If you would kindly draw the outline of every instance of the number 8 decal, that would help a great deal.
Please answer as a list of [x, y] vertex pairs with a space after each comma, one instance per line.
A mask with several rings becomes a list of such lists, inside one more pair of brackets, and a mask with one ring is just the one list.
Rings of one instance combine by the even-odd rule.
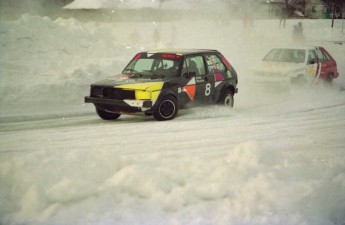
[[209, 83], [207, 83], [205, 89], [205, 96], [209, 96], [211, 93], [211, 84]]

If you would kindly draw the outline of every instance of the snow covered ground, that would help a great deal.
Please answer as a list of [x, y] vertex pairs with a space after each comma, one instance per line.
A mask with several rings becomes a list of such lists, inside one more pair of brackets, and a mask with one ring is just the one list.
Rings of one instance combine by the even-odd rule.
[[[292, 27], [298, 20], [288, 20], [286, 29], [279, 29], [277, 20], [256, 20], [250, 27], [244, 27], [241, 21], [180, 21], [159, 23], [132, 22], [128, 23], [82, 23], [73, 18], [52, 20], [46, 17], [23, 15], [18, 21], [0, 21], [0, 224], [206, 224], [267, 225], [278, 224], [345, 225], [345, 45], [334, 44], [334, 41], [345, 41], [341, 20], [336, 21], [335, 28], [330, 28], [331, 20], [303, 20], [304, 32], [308, 44], [323, 45], [336, 58], [341, 75], [332, 86], [290, 91], [263, 91], [248, 82], [248, 68], [260, 60], [271, 46], [291, 44]], [[119, 72], [138, 50], [157, 47], [182, 48], [215, 48], [222, 52], [237, 69], [239, 76], [239, 92], [235, 97], [235, 108], [230, 111], [213, 107], [182, 110], [175, 120], [164, 122], [158, 122], [149, 117], [122, 116], [118, 121], [108, 122], [100, 120], [95, 114], [93, 106], [83, 103], [84, 96], [88, 95], [90, 83]], [[157, 29], [161, 29], [161, 37], [157, 36]]]

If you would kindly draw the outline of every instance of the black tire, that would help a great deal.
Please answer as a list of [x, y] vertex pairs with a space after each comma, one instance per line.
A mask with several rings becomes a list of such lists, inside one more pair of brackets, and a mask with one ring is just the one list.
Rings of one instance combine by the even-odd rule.
[[233, 92], [229, 90], [225, 90], [221, 97], [220, 98], [219, 103], [218, 101], [218, 105], [223, 106], [230, 107], [231, 109], [234, 105], [234, 96]]
[[118, 119], [121, 115], [122, 114], [108, 112], [100, 109], [98, 108], [96, 108], [97, 115], [104, 120], [114, 120]]
[[161, 121], [170, 120], [175, 118], [178, 112], [177, 101], [175, 97], [171, 95], [168, 95], [162, 99], [157, 108], [153, 113], [154, 118], [159, 121]]
[[332, 85], [333, 83], [333, 74], [329, 74], [327, 77], [327, 80], [326, 78], [325, 82], [327, 85]]
[[294, 85], [300, 86], [305, 85], [307, 84], [307, 80], [301, 75], [300, 75], [296, 77], [291, 79], [291, 84]]

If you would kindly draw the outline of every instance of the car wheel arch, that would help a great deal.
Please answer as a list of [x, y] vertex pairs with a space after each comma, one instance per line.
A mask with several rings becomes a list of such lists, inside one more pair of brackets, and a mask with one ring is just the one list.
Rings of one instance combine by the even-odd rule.
[[221, 105], [233, 108], [234, 104], [234, 93], [230, 88], [226, 88], [228, 89], [225, 89], [223, 93], [221, 94], [219, 99], [217, 103], [219, 105]]
[[165, 90], [163, 89], [158, 97], [156, 101], [158, 103], [162, 101], [162, 99], [166, 98], [165, 97], [170, 95], [174, 97], [177, 101], [178, 103], [179, 101], [179, 95], [174, 91], [171, 89], [165, 89]]
[[162, 89], [158, 97], [154, 102], [154, 103], [153, 107], [149, 110], [148, 111], [148, 112], [152, 112], [157, 108], [159, 104], [166, 96], [171, 95], [176, 99], [179, 104], [180, 102], [180, 97], [177, 93], [177, 90], [176, 93], [170, 88], [168, 89]]
[[[152, 113], [155, 119], [159, 121], [170, 120], [176, 117], [177, 114], [179, 109], [179, 105], [177, 97], [173, 94], [166, 94], [161, 97], [159, 101], [158, 100], [156, 106], [153, 110], [153, 113]], [[171, 111], [171, 114], [164, 115], [167, 113], [170, 113]], [[163, 109], [165, 111], [160, 111]], [[167, 108], [167, 112], [166, 110]]]
[[222, 97], [226, 91], [228, 91], [232, 92], [233, 96], [235, 93], [235, 89], [232, 85], [228, 84], [229, 85], [225, 85], [220, 92], [219, 96], [218, 97], [217, 102], [219, 102], [219, 101]]
[[325, 81], [329, 83], [332, 83], [334, 78], [334, 74], [335, 73], [331, 72], [327, 74], [329, 75], [326, 76], [326, 80]]

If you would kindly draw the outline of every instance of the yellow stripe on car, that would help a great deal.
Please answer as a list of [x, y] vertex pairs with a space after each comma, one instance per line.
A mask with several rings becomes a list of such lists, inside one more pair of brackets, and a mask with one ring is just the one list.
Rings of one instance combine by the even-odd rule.
[[135, 99], [142, 100], [150, 100], [151, 98], [151, 92], [147, 91], [137, 90], [135, 92]]
[[151, 93], [152, 95], [151, 94], [152, 100], [157, 100], [158, 97], [160, 93], [160, 89], [159, 91], [155, 91]]
[[139, 100], [156, 100], [158, 97], [163, 86], [164, 82], [149, 82], [145, 83], [141, 83], [127, 84], [116, 86], [116, 88], [119, 88], [127, 90], [135, 90], [135, 98]]
[[145, 91], [137, 90], [135, 92], [135, 98], [138, 100], [155, 100], [157, 99], [159, 95], [161, 90], [157, 91], [152, 91], [154, 92], [149, 91]]
[[139, 90], [154, 91], [161, 90], [163, 86], [164, 82], [149, 82], [145, 83], [140, 83], [126, 84], [117, 86], [117, 88], [125, 89], [130, 90]]

